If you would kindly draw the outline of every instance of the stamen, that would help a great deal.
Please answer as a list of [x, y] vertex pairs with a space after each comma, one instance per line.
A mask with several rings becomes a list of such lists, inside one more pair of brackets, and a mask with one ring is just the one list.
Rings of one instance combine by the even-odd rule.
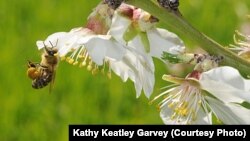
[[107, 76], [110, 80], [112, 78], [111, 73], [111, 71], [108, 71]]
[[[83, 67], [87, 66], [87, 70], [90, 71], [91, 71], [92, 74], [95, 75], [99, 72], [99, 66], [93, 62], [90, 56], [89, 55], [88, 51], [83, 46], [78, 49], [74, 49], [73, 51], [75, 51], [68, 57], [64, 57], [66, 56], [61, 57], [61, 60], [66, 60], [66, 62], [75, 66], [77, 66], [77, 65], [82, 68]], [[102, 68], [102, 72], [103, 74], [105, 73], [106, 65], [108, 65], [109, 67], [108, 69], [107, 76], [110, 80], [111, 78], [111, 67], [109, 65], [109, 62], [106, 60], [104, 60], [103, 67], [100, 68]]]
[[80, 62], [76, 61], [72, 64], [75, 66], [79, 64], [78, 63]]
[[88, 71], [91, 71], [92, 69], [92, 60], [91, 60], [88, 65], [87, 68]]
[[92, 75], [96, 75], [97, 74], [99, 70], [97, 65], [95, 65], [94, 69], [92, 71]]
[[[83, 51], [87, 50], [84, 47], [81, 47], [80, 51], [78, 53], [76, 57], [76, 61], [78, 58], [81, 59], [81, 57], [84, 57], [80, 55], [82, 54]], [[81, 56], [81, 57], [80, 57]]]
[[60, 59], [62, 60], [60, 61], [63, 61], [67, 58], [64, 56], [63, 55]]
[[68, 62], [69, 64], [73, 64], [74, 63], [74, 59], [70, 58]]
[[173, 102], [169, 104], [168, 107], [169, 108], [173, 109], [172, 108], [175, 106], [175, 102], [174, 104]]
[[83, 63], [82, 61], [82, 65], [84, 68], [87, 64], [85, 60]]

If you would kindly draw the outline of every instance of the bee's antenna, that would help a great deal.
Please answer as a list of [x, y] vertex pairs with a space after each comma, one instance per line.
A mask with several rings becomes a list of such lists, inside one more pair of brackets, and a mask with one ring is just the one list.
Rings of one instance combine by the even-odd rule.
[[51, 41], [49, 41], [53, 49], [53, 47], [54, 47]]
[[43, 43], [44, 47], [47, 52], [49, 51], [47, 47], [43, 41]]
[[58, 39], [57, 39], [55, 47], [56, 45], [57, 47], [58, 41]]

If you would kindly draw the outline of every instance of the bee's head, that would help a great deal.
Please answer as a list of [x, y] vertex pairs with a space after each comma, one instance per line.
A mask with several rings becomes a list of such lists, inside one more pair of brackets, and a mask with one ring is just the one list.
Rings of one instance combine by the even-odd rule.
[[[57, 42], [55, 46], [53, 46], [53, 44], [49, 41], [51, 45], [51, 48], [48, 48], [44, 43], [44, 46], [46, 54], [48, 54], [48, 56], [55, 56], [55, 55], [58, 51], [58, 50], [54, 48], [57, 44]], [[57, 41], [58, 43], [58, 40]]]
[[48, 55], [49, 56], [55, 56], [55, 55], [58, 51], [59, 50], [52, 48], [54, 47], [50, 48], [49, 48], [45, 46], [45, 51]]

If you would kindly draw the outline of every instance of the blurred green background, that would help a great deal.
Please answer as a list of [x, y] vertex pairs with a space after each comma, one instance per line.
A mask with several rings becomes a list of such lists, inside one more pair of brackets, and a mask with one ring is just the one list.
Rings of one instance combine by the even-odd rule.
[[[111, 80], [101, 74], [94, 76], [85, 69], [81, 69], [62, 62], [58, 68], [54, 87], [51, 95], [48, 88], [37, 90], [31, 89], [31, 80], [26, 77], [27, 60], [39, 61], [41, 52], [38, 51], [35, 44], [36, 40], [44, 39], [52, 33], [59, 31], [68, 31], [72, 28], [84, 25], [88, 15], [94, 7], [98, 4], [99, 0], [42, 0], [38, 1], [28, 0], [0, 0], [0, 55], [1, 59], [0, 80], [0, 141], [68, 141], [68, 124], [162, 124], [156, 104], [150, 105], [144, 95], [136, 100], [134, 87], [131, 81], [124, 83], [118, 77], [113, 74]], [[250, 6], [250, 1], [246, 0], [209, 0], [205, 1], [197, 0], [180, 0], [181, 5], [180, 9], [188, 21], [195, 27], [223, 45], [227, 45], [233, 42], [234, 29], [242, 29], [246, 31], [250, 29], [246, 14], [250, 14], [249, 10]], [[156, 60], [156, 81], [155, 90], [152, 98], [160, 92], [160, 88], [167, 84], [161, 78], [162, 74], [166, 73], [166, 67], [160, 62]], [[180, 35], [184, 40], [187, 46], [192, 47], [196, 45], [189, 41], [187, 37]]]

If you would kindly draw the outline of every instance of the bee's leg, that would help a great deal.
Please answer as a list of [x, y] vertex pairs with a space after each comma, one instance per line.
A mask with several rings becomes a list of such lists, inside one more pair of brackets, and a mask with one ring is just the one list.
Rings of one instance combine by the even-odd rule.
[[32, 87], [35, 89], [39, 89], [43, 87], [43, 83], [41, 78], [39, 78], [32, 81]]
[[40, 63], [29, 61], [31, 60], [27, 60], [28, 62], [28, 68], [31, 67], [32, 67], [36, 68], [39, 64]]

